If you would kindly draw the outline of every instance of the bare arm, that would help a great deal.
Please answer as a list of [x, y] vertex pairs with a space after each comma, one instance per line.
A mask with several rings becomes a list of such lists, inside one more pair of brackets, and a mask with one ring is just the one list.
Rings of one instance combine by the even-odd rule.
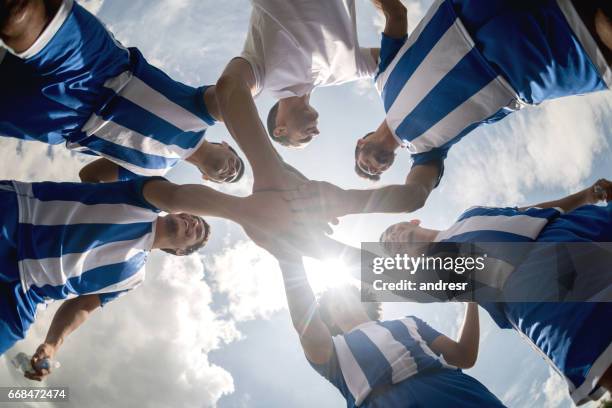
[[412, 168], [404, 185], [393, 185], [371, 190], [346, 190], [327, 182], [313, 181], [304, 185], [297, 190], [285, 193], [286, 199], [291, 202], [293, 211], [309, 215], [318, 219], [328, 220], [351, 214], [372, 213], [402, 213], [415, 211], [423, 207], [429, 195], [436, 185], [440, 172], [438, 164], [429, 164], [419, 165]]
[[569, 212], [583, 205], [594, 204], [600, 201], [608, 201], [612, 200], [612, 182], [605, 179], [600, 179], [592, 186], [579, 192], [575, 193], [561, 199], [537, 204], [532, 206], [522, 207], [521, 210], [525, 210], [530, 207], [547, 208], [560, 208], [565, 212]]
[[329, 361], [333, 350], [332, 337], [327, 327], [320, 318], [316, 300], [307, 278], [301, 258], [287, 258], [279, 261], [282, 273], [290, 314], [294, 327], [298, 334], [304, 351], [308, 359], [315, 364], [323, 364]]
[[[37, 361], [47, 358], [53, 359], [59, 349], [67, 337], [84, 323], [90, 316], [93, 311], [100, 307], [100, 300], [98, 294], [92, 294], [78, 297], [63, 302], [55, 314], [46, 336], [45, 342], [39, 346], [32, 359], [32, 364], [34, 367]], [[44, 369], [31, 374], [26, 374], [27, 378], [40, 381], [50, 373], [48, 370]]]
[[385, 23], [384, 34], [389, 37], [394, 38], [402, 38], [406, 35], [408, 30], [407, 17], [407, 10], [400, 0], [372, 0], [375, 7], [383, 12], [386, 21]]
[[81, 181], [87, 183], [97, 183], [118, 181], [119, 166], [106, 159], [102, 158], [89, 163], [80, 170], [79, 175]]
[[459, 368], [469, 368], [473, 367], [477, 359], [479, 348], [479, 331], [480, 333], [479, 323], [478, 306], [474, 303], [468, 303], [466, 308], [464, 320], [462, 327], [459, 334], [459, 339], [455, 341], [443, 335], [434, 340], [431, 347], [434, 352], [442, 354], [446, 362]]
[[255, 181], [253, 190], [276, 189], [283, 189], [285, 185], [284, 173], [282, 163], [273, 146], [261, 121], [252, 96], [252, 90], [255, 85], [255, 78], [250, 64], [242, 58], [235, 58], [228, 64], [216, 85], [216, 97], [220, 116], [224, 119], [227, 129], [238, 144], [247, 157], [253, 169]]

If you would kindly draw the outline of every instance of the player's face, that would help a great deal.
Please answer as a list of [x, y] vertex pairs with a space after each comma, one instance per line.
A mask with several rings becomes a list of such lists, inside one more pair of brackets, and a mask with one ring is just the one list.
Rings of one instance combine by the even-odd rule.
[[314, 137], [319, 136], [318, 121], [319, 114], [312, 106], [307, 105], [302, 108], [290, 111], [285, 119], [288, 137], [292, 142], [295, 147], [304, 147], [310, 143]]
[[357, 164], [362, 171], [368, 174], [375, 176], [380, 175], [390, 168], [394, 161], [395, 157], [395, 152], [387, 150], [379, 143], [369, 138], [358, 140], [358, 143], [360, 150], [357, 156]]
[[238, 156], [229, 146], [225, 141], [219, 144], [211, 144], [210, 149], [210, 154], [209, 159], [203, 165], [202, 175], [203, 179], [219, 183], [231, 182], [238, 174], [241, 170], [242, 162]]
[[347, 323], [356, 321], [362, 314], [364, 306], [359, 297], [359, 296], [352, 292], [343, 291], [339, 291], [337, 295], [333, 299], [328, 306], [329, 308], [329, 312], [332, 322], [335, 326], [347, 328]]
[[172, 249], [176, 249], [179, 255], [187, 249], [203, 241], [209, 235], [208, 226], [201, 218], [188, 214], [180, 213], [182, 214], [170, 214], [163, 219], [167, 223], [169, 234], [169, 239], [172, 245]]
[[402, 253], [411, 254], [421, 251], [421, 246], [420, 244], [429, 242], [430, 238], [426, 232], [426, 230], [421, 227], [418, 222], [413, 221], [411, 222], [403, 222], [392, 225], [384, 232], [381, 238], [381, 241], [387, 253], [392, 254]]

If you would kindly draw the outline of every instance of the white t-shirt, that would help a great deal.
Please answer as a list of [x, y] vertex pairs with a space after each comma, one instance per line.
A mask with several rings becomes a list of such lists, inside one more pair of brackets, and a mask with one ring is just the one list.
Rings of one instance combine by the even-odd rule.
[[278, 99], [294, 96], [303, 96], [318, 86], [336, 85], [357, 79], [373, 77], [378, 65], [371, 55], [370, 50], [359, 46], [356, 29], [356, 17], [354, 0], [252, 0], [253, 7], [248, 35], [241, 57], [251, 64], [256, 80], [256, 95], [265, 89]]

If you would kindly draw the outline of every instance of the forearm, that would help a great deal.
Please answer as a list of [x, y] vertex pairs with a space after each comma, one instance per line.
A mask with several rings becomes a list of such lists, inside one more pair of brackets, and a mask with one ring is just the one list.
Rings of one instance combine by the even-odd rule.
[[301, 258], [279, 260], [279, 264], [282, 272], [283, 279], [288, 305], [292, 321], [296, 331], [302, 335], [307, 331], [308, 325], [316, 308], [316, 299], [307, 278]]
[[384, 30], [384, 34], [389, 37], [399, 39], [407, 35], [408, 30], [407, 13], [407, 9], [397, 0], [392, 7], [388, 7], [383, 9], [386, 21]]
[[236, 221], [241, 212], [241, 198], [222, 193], [211, 188], [203, 185], [190, 184], [177, 186], [175, 184], [170, 194], [164, 196], [162, 192], [161, 197], [162, 202], [152, 203], [160, 209], [169, 213], [185, 213], [203, 217], [207, 216], [223, 218]]
[[45, 342], [50, 345], [56, 350], [62, 345], [68, 335], [69, 335], [84, 323], [89, 317], [92, 311], [100, 306], [98, 295], [89, 295], [69, 300], [64, 302], [57, 311], [48, 330]]
[[407, 184], [403, 185], [393, 185], [371, 190], [347, 190], [345, 196], [345, 201], [344, 215], [364, 213], [407, 213], [415, 211], [421, 208], [424, 204], [429, 195], [430, 190], [422, 185], [416, 184]]
[[479, 321], [478, 307], [476, 303], [468, 303], [466, 307], [464, 321], [457, 341], [464, 357], [467, 360], [464, 362], [466, 366], [473, 366], [475, 363], [478, 355], [479, 345], [479, 336], [480, 332]]
[[531, 207], [546, 208], [561, 208], [564, 212], [568, 212], [573, 210], [581, 206], [589, 204], [593, 204], [592, 195], [589, 191], [594, 187], [590, 187], [581, 191], [570, 195], [561, 199], [547, 202], [540, 203], [532, 206], [520, 208], [524, 210]]
[[282, 167], [282, 163], [270, 141], [266, 131], [260, 119], [253, 99], [251, 95], [251, 91], [246, 83], [234, 78], [222, 77], [217, 84], [216, 95], [219, 111], [225, 122], [227, 129], [245, 154], [252, 167], [256, 182], [265, 182], [271, 185], [278, 184]]

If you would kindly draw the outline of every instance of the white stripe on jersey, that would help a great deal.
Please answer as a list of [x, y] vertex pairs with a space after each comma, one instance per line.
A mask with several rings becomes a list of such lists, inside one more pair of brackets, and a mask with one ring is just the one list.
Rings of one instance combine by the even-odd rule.
[[510, 233], [522, 236], [531, 239], [536, 239], [540, 232], [548, 222], [548, 219], [523, 215], [507, 216], [503, 215], [487, 216], [483, 215], [470, 217], [456, 223], [450, 228], [439, 233], [435, 238], [435, 242], [445, 240], [461, 234], [479, 231], [496, 231]]
[[45, 226], [72, 224], [98, 223], [103, 224], [129, 224], [133, 223], [135, 219], [151, 221], [156, 219], [156, 215], [148, 209], [127, 204], [98, 204], [90, 205], [72, 201], [45, 201], [44, 203], [34, 197], [30, 194], [20, 196], [20, 204], [23, 208], [20, 212], [20, 222], [35, 225], [47, 225]]
[[[400, 124], [413, 110], [466, 54], [470, 52], [471, 48], [467, 46], [465, 42], [460, 42], [456, 41], [456, 26], [452, 25], [447, 31], [437, 44], [432, 48], [428, 55], [421, 63], [415, 72], [404, 85], [396, 100], [402, 101], [402, 103], [394, 103], [387, 113], [387, 121], [391, 124]], [[435, 57], [441, 53], [446, 57], [441, 61]], [[385, 73], [392, 72], [388, 68]], [[410, 150], [410, 143], [403, 142], [408, 145]], [[395, 57], [394, 62], [400, 59]], [[413, 154], [417, 151], [411, 151]]]
[[122, 281], [106, 287], [98, 291], [92, 292], [90, 293], [95, 294], [109, 293], [135, 289], [144, 282], [145, 278], [146, 265], [143, 265], [141, 269], [127, 279]]
[[501, 85], [503, 79], [498, 76], [470, 98], [457, 107], [425, 132], [412, 141], [413, 151], [411, 153], [425, 152], [443, 145], [451, 140], [459, 134], [466, 128], [466, 124], [476, 123], [485, 120], [495, 114], [503, 107], [507, 107], [512, 105], [516, 99], [515, 94], [509, 92], [505, 86]]
[[407, 328], [412, 338], [416, 340], [420, 345], [425, 354], [442, 363], [442, 365], [448, 368], [456, 368], [456, 367], [449, 365], [444, 359], [442, 355], [439, 356], [434, 353], [420, 335], [418, 331], [417, 324], [415, 320], [411, 318], [406, 318], [400, 320]]
[[351, 394], [355, 399], [355, 405], [358, 407], [369, 394], [371, 390], [369, 383], [366, 377], [358, 363], [355, 359], [344, 337], [345, 336], [334, 336], [333, 339], [334, 346], [343, 377]]
[[[140, 176], [148, 177], [159, 176], [163, 176], [169, 171], [168, 167], [158, 168], [148, 168], [139, 166], [119, 159], [114, 156], [106, 154], [105, 153], [96, 151], [95, 154], [98, 156], [106, 159], [131, 172]], [[81, 145], [78, 143], [67, 143], [67, 148], [71, 150], [77, 151], [86, 152], [90, 151], [90, 149]], [[204, 141], [204, 138], [201, 139]]]
[[376, 86], [379, 92], [381, 92], [390, 75], [401, 58], [416, 41], [433, 17], [440, 6], [445, 0], [436, 0], [430, 7], [413, 32], [411, 32], [405, 43], [396, 56], [390, 63], [386, 70], [379, 75], [376, 81]]
[[[82, 129], [86, 133], [88, 137], [93, 135], [99, 138], [121, 146], [134, 149], [138, 151], [167, 158], [178, 159], [189, 157], [197, 147], [184, 149], [176, 145], [169, 145], [158, 141], [153, 138], [143, 135], [136, 131], [125, 127], [110, 120], [106, 120], [99, 116], [94, 114], [89, 119]], [[201, 141], [205, 140], [202, 136]]]
[[[103, 266], [125, 262], [144, 250], [149, 250], [153, 244], [154, 234], [149, 233], [135, 240], [112, 242], [81, 253], [65, 254], [61, 257], [41, 259], [25, 259], [18, 262], [23, 276], [24, 291], [33, 286], [42, 287], [46, 285], [57, 286], [64, 285], [71, 278], [76, 277], [87, 271]], [[129, 289], [125, 280], [118, 284]], [[105, 288], [104, 292], [111, 292]]]
[[178, 128], [186, 132], [198, 132], [207, 129], [209, 126], [204, 120], [180, 106], [170, 100], [164, 95], [152, 88], [130, 72], [126, 71], [120, 75], [105, 82], [105, 87], [110, 88], [122, 97], [128, 100]]
[[384, 345], [384, 347], [379, 347], [380, 352], [384, 355], [387, 361], [392, 368], [392, 379], [393, 383], [397, 383], [417, 373], [417, 366], [415, 361], [412, 357], [409, 350], [402, 344], [395, 340], [391, 332], [386, 328], [376, 324], [372, 324], [360, 329], [375, 345]]

